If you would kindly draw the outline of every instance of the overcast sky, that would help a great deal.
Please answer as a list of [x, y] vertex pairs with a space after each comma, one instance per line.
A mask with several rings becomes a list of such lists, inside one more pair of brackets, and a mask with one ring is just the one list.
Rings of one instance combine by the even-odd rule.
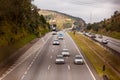
[[120, 0], [98, 0], [100, 1], [96, 0], [34, 0], [34, 2], [33, 2], [38, 8], [43, 9], [53, 10], [61, 12], [72, 15], [77, 17], [81, 17], [82, 19], [86, 21], [86, 23], [93, 22], [91, 23], [96, 22], [103, 20], [105, 18], [110, 18], [110, 17], [114, 12], [115, 11], [117, 10], [120, 11]]

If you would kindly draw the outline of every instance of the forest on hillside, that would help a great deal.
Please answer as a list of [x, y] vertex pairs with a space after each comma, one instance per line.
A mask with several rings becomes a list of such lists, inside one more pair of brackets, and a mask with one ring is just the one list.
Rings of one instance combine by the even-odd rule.
[[104, 19], [103, 21], [96, 23], [91, 24], [89, 23], [87, 27], [88, 31], [89, 30], [93, 29], [94, 31], [98, 31], [102, 29], [106, 30], [107, 31], [115, 31], [120, 32], [120, 12], [119, 11], [115, 11], [113, 15], [112, 15], [110, 19]]
[[93, 31], [97, 33], [103, 34], [116, 38], [120, 39], [120, 12], [119, 11], [115, 11], [113, 15], [112, 14], [111, 18], [102, 20], [103, 21], [91, 24], [89, 23], [87, 26], [87, 30]]
[[34, 0], [0, 0], [0, 46], [4, 46], [13, 44], [19, 40], [29, 35], [36, 35], [38, 37], [44, 34], [48, 31], [48, 28], [49, 24], [48, 24], [43, 16], [44, 15], [39, 15], [38, 13], [39, 9], [34, 5], [31, 2]]

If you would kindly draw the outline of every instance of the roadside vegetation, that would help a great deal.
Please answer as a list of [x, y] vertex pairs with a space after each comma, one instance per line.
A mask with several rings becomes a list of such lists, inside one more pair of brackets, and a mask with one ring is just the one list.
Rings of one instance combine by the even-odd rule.
[[[70, 35], [76, 43], [77, 44], [80, 49], [81, 47], [81, 49], [85, 55], [89, 60], [92, 64], [95, 69], [99, 75], [100, 76], [102, 77], [103, 74], [106, 74], [110, 80], [120, 80], [120, 75], [119, 77], [120, 73], [119, 74], [120, 70], [120, 61], [119, 63], [120, 56], [116, 55], [111, 53], [100, 45], [99, 45], [93, 41], [89, 39], [83, 35], [79, 34], [75, 34], [74, 36], [74, 34], [70, 32], [69, 35], [70, 33]], [[106, 67], [106, 69], [107, 70], [103, 71], [103, 65], [107, 66]]]
[[49, 25], [46, 21], [43, 15], [41, 15], [37, 12], [41, 9], [39, 9], [34, 5], [30, 2], [32, 2], [32, 0], [19, 0], [21, 1], [17, 0], [0, 0], [0, 62], [4, 60], [14, 53], [17, 50], [35, 38], [43, 36], [43, 35], [49, 31]]
[[115, 11], [113, 15], [112, 14], [111, 18], [107, 19], [104, 19], [103, 21], [91, 24], [89, 23], [87, 26], [87, 30], [92, 32], [101, 34], [115, 38], [120, 40], [120, 12], [119, 11]]

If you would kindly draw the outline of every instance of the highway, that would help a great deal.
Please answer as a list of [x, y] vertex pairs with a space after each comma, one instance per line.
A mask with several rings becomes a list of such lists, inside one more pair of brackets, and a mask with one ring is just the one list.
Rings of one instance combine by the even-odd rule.
[[[95, 34], [96, 36], [96, 38], [92, 38], [95, 40], [99, 42], [100, 43], [102, 43], [102, 40], [107, 40], [109, 42], [106, 44], [102, 44], [109, 48], [115, 51], [120, 54], [120, 40], [115, 39], [107, 36], [102, 35], [102, 38], [99, 38], [100, 35], [99, 34]], [[91, 35], [92, 34], [86, 33], [86, 36], [90, 37]], [[84, 34], [82, 33], [80, 32], [80, 34]]]
[[[20, 57], [21, 58], [17, 60], [15, 64], [8, 69], [0, 78], [0, 80], [99, 80], [97, 79], [96, 79], [92, 71], [89, 67], [86, 61], [85, 60], [85, 64], [81, 65], [76, 65], [73, 63], [74, 55], [77, 54], [81, 54], [77, 47], [73, 41], [67, 33], [64, 33], [64, 39], [62, 40], [60, 40], [60, 45], [52, 45], [53, 40], [57, 38], [57, 35], [53, 35], [50, 33], [44, 37], [42, 38], [37, 42], [29, 49], [25, 52], [25, 54]], [[63, 48], [65, 48], [69, 49], [70, 55], [70, 57], [65, 57], [65, 64], [55, 64], [55, 59], [57, 54], [61, 54], [61, 52]]]
[[120, 53], [120, 40], [115, 39], [110, 37], [105, 36], [104, 35], [102, 39], [98, 38], [98, 36], [100, 35], [96, 34], [97, 37], [94, 39], [100, 42], [103, 40], [101, 39], [108, 40], [108, 44], [105, 44], [106, 46], [114, 50], [119, 53]]

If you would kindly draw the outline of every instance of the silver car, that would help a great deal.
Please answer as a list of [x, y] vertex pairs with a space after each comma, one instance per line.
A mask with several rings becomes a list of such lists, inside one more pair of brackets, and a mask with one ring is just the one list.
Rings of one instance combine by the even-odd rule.
[[53, 41], [53, 45], [60, 45], [60, 43], [58, 39], [56, 39]]
[[102, 39], [104, 37], [102, 35], [98, 35], [98, 38]]
[[57, 55], [56, 58], [55, 63], [58, 64], [64, 64], [65, 62], [63, 55]]
[[84, 62], [81, 55], [75, 55], [74, 62], [74, 64], [84, 64]]
[[61, 54], [64, 56], [70, 56], [69, 50], [67, 49], [63, 49]]
[[56, 35], [58, 33], [54, 31], [53, 30], [52, 35]]
[[95, 34], [91, 34], [90, 37], [92, 38], [96, 38], [96, 35]]

